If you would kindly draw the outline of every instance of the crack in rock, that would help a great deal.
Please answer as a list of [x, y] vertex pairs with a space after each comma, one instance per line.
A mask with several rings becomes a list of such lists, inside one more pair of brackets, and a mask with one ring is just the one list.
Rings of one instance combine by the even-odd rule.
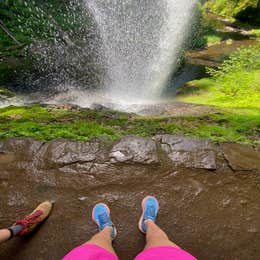
[[160, 141], [162, 150], [166, 152], [169, 158], [175, 166], [182, 165], [189, 168], [195, 168], [213, 170], [217, 169], [216, 162], [216, 148], [210, 141], [205, 139], [189, 138], [184, 137], [180, 136], [170, 135], [159, 135], [155, 136], [155, 140]]

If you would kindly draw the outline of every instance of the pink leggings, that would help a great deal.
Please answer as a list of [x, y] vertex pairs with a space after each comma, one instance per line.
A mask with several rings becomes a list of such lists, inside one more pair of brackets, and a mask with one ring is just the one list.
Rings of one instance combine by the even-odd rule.
[[[134, 260], [195, 260], [197, 259], [185, 251], [179, 248], [166, 246], [164, 247], [156, 247], [147, 249], [140, 253]], [[118, 260], [118, 257], [113, 254], [105, 249], [95, 245], [88, 245], [84, 244], [74, 249], [65, 256], [62, 260]]]

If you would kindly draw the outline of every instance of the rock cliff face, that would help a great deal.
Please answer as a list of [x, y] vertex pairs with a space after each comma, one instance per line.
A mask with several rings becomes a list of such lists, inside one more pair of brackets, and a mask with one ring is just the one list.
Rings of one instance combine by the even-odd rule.
[[41, 259], [59, 259], [73, 247], [83, 243], [98, 230], [91, 220], [91, 209], [94, 204], [100, 202], [108, 203], [119, 232], [118, 242], [114, 246], [122, 259], [132, 259], [143, 246], [143, 238], [135, 227], [141, 211], [140, 206], [143, 197], [149, 194], [155, 195], [159, 200], [161, 207], [158, 223], [176, 243], [189, 251], [200, 259], [259, 259], [260, 255], [259, 239], [260, 225], [259, 221], [260, 209], [260, 158], [259, 147], [227, 143], [215, 144], [207, 140], [168, 135], [158, 135], [153, 138], [127, 136], [111, 143], [100, 139], [95, 139], [89, 142], [80, 142], [65, 140], [55, 140], [45, 143], [37, 140], [16, 138], [0, 142], [0, 219], [1, 227], [11, 225], [15, 219], [31, 211], [38, 202], [48, 199], [56, 202], [51, 216], [41, 228], [26, 244], [18, 239], [13, 240], [3, 245], [0, 254], [0, 259], [29, 259], [33, 255], [37, 255]]
[[222, 161], [234, 171], [260, 171], [260, 157], [259, 148], [248, 145], [231, 144], [231, 143], [214, 144], [208, 140], [171, 135], [158, 135], [153, 138], [148, 138], [128, 136], [122, 138], [114, 142], [106, 142], [98, 139], [88, 142], [79, 142], [59, 139], [44, 143], [40, 141], [32, 139], [15, 138], [0, 142], [0, 164], [7, 168], [31, 170], [56, 170], [60, 172], [72, 173], [75, 172], [85, 174], [92, 173], [96, 173], [105, 167], [106, 170], [113, 169], [119, 165], [128, 165], [145, 166], [155, 165], [155, 167], [166, 166], [170, 168], [183, 167], [211, 170], [215, 170], [222, 167], [218, 162]]

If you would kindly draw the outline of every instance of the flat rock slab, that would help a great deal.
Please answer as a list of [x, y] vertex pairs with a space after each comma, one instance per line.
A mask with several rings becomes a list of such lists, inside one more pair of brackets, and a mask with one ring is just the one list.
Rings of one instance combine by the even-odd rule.
[[251, 146], [231, 143], [225, 143], [220, 145], [223, 151], [224, 156], [229, 163], [230, 167], [234, 170], [237, 171], [242, 170], [246, 171], [255, 170], [260, 170], [260, 152], [256, 150]]
[[100, 149], [100, 144], [97, 142], [77, 142], [65, 140], [54, 140], [50, 142], [46, 143], [41, 152], [40, 159], [46, 162], [50, 165], [57, 166], [62, 166], [79, 162], [79, 163], [90, 162], [96, 160], [100, 157], [100, 153], [98, 153]]
[[29, 138], [12, 138], [0, 143], [0, 153], [5, 154], [13, 154], [20, 157], [20, 159], [32, 160], [33, 158], [37, 153], [43, 144], [43, 143], [44, 142]]
[[169, 158], [176, 166], [181, 165], [189, 168], [208, 169], [212, 170], [216, 169], [216, 151], [214, 145], [210, 141], [205, 139], [187, 138], [179, 136], [169, 135], [160, 135], [155, 137], [161, 144], [161, 148], [167, 153]]
[[[222, 166], [216, 162], [222, 160], [224, 167], [230, 168], [234, 171], [260, 171], [260, 156], [259, 147], [229, 143], [223, 143], [219, 145], [214, 144], [207, 139], [195, 138], [190, 138], [179, 136], [178, 135], [158, 135], [153, 138], [126, 136], [121, 138], [115, 142], [108, 142], [100, 140], [94, 140], [87, 142], [80, 142], [61, 139], [51, 141], [46, 143], [29, 138], [15, 138], [0, 142], [0, 164], [8, 169], [22, 169], [31, 171], [44, 170], [48, 169], [53, 170], [59, 169], [61, 172], [80, 173], [88, 174], [97, 172], [101, 170], [103, 172], [123, 164], [127, 166], [132, 165], [143, 166], [156, 165], [161, 167], [167, 164], [167, 167], [178, 166], [201, 169], [214, 170]], [[157, 148], [161, 147], [161, 150]]]
[[149, 138], [137, 137], [128, 136], [120, 139], [118, 143], [114, 145], [112, 149], [110, 154], [111, 162], [114, 163], [120, 162], [129, 163], [153, 164], [155, 164], [159, 162], [159, 160], [157, 154], [157, 149], [155, 141]]

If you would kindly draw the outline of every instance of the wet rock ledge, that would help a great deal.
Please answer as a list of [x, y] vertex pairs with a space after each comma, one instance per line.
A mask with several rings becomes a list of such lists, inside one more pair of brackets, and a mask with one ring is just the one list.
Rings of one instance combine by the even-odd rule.
[[[200, 259], [218, 260], [223, 259], [247, 259], [258, 260], [260, 255], [259, 238], [260, 225], [259, 221], [260, 209], [260, 162], [259, 147], [227, 143], [216, 144], [204, 139], [189, 138], [171, 135], [158, 135], [150, 138], [126, 136], [114, 142], [109, 142], [103, 139], [94, 139], [88, 142], [79, 142], [59, 139], [44, 143], [38, 140], [18, 138], [0, 141], [0, 188], [1, 192], [0, 221], [3, 227], [12, 224], [12, 220], [22, 215], [40, 202], [48, 199], [56, 202], [51, 216], [32, 239], [25, 240], [15, 239], [4, 245], [0, 255], [0, 259], [31, 259], [32, 255], [37, 255], [39, 259], [60, 259], [70, 250], [83, 242], [97, 232], [96, 226], [91, 219], [91, 209], [98, 202], [108, 203], [112, 210], [114, 219], [119, 231], [119, 242], [114, 243], [120, 259], [131, 260], [143, 248], [144, 238], [140, 235], [136, 225], [141, 213], [140, 204], [144, 196], [152, 194], [159, 198], [161, 209], [159, 223], [179, 245]], [[129, 226], [124, 222], [128, 218]]]
[[67, 173], [88, 174], [107, 173], [111, 170], [115, 171], [118, 166], [165, 167], [170, 169], [178, 167], [214, 170], [225, 167], [235, 171], [260, 171], [260, 151], [259, 147], [229, 143], [215, 144], [206, 139], [190, 138], [172, 135], [158, 135], [153, 138], [149, 138], [126, 136], [114, 142], [109, 142], [99, 139], [95, 139], [88, 142], [81, 142], [59, 139], [45, 143], [41, 141], [28, 138], [14, 138], [0, 142], [0, 163], [1, 169], [6, 170], [14, 169], [37, 173], [43, 171]]

